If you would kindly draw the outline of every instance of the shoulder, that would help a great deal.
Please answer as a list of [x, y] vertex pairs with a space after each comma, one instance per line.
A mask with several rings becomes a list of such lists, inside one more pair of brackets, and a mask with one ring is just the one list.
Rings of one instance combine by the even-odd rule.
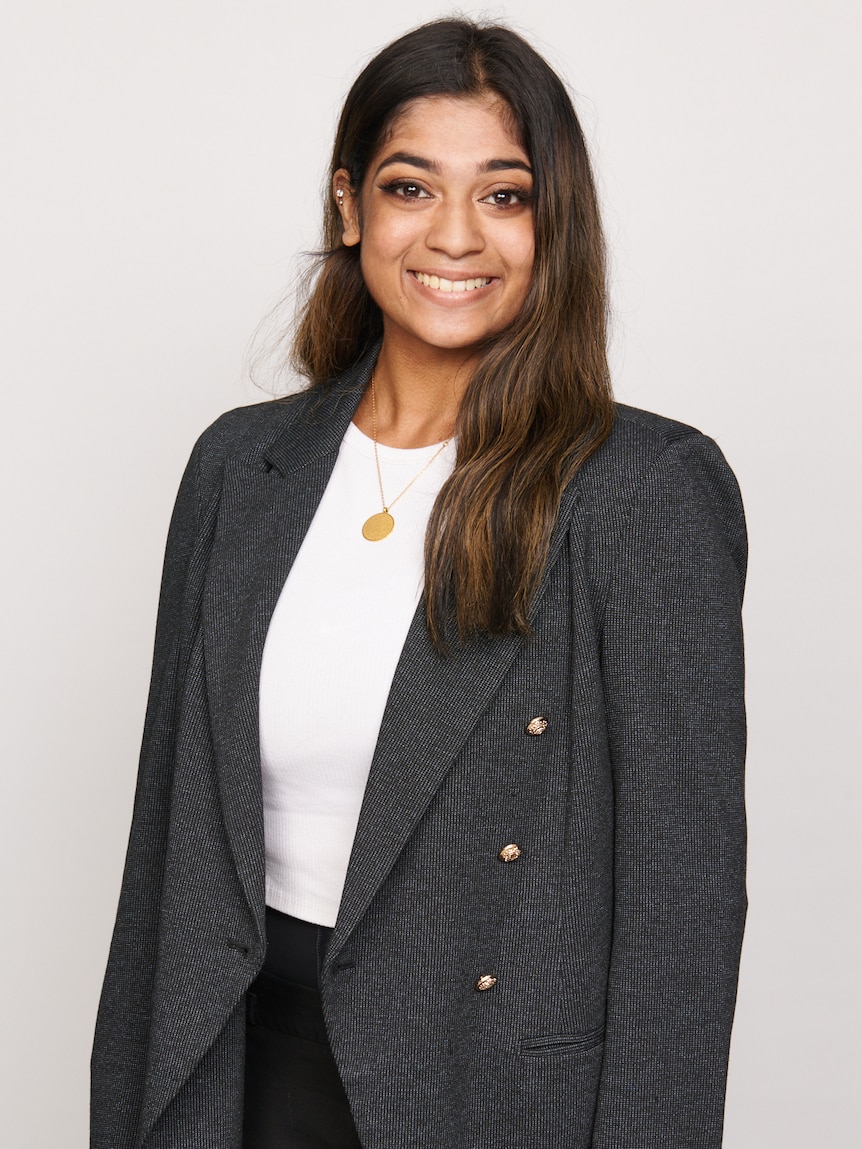
[[290, 395], [230, 410], [221, 416], [202, 433], [196, 442], [186, 476], [197, 490], [200, 506], [218, 491], [226, 468], [232, 459], [247, 466], [267, 469], [271, 466], [292, 468], [297, 462], [338, 446], [370, 374], [376, 351], [375, 347], [355, 365], [327, 382], [310, 385]]
[[301, 426], [295, 429], [301, 438], [301, 427], [320, 421], [325, 423], [332, 414], [334, 387], [318, 386], [283, 397], [230, 410], [222, 415], [203, 431], [194, 446], [190, 465], [202, 501], [219, 488], [226, 468], [233, 459], [252, 467], [264, 465], [274, 446], [285, 438], [295, 423]]
[[202, 432], [194, 446], [203, 466], [221, 466], [230, 457], [264, 452], [266, 448], [278, 439], [288, 425], [308, 412], [315, 396], [308, 389], [291, 395], [233, 409], [224, 413]]
[[614, 423], [611, 434], [583, 471], [583, 478], [594, 488], [597, 495], [601, 495], [603, 485], [612, 479], [616, 490], [622, 483], [624, 492], [635, 486], [661, 456], [678, 445], [706, 439], [697, 429], [681, 422], [643, 410], [617, 403]]
[[583, 467], [577, 479], [583, 497], [604, 507], [627, 507], [638, 499], [647, 484], [661, 473], [700, 474], [706, 479], [711, 476], [735, 483], [732, 472], [716, 442], [692, 426], [640, 409], [618, 404], [613, 428], [608, 438]]
[[740, 492], [733, 473], [717, 443], [697, 429], [681, 422], [625, 405], [617, 405], [615, 424], [609, 437], [583, 467], [575, 480], [581, 505], [592, 524], [593, 545], [610, 563], [620, 556], [633, 529], [638, 537], [649, 537], [649, 526], [676, 532], [694, 524], [695, 529], [720, 536], [731, 551], [738, 570], [744, 573], [746, 552], [745, 524]]

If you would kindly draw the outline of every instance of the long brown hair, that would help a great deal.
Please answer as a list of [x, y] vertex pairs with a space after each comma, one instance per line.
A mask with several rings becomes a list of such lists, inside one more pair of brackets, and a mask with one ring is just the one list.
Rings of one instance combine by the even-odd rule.
[[[595, 186], [580, 125], [562, 82], [540, 55], [508, 27], [446, 18], [421, 26], [387, 46], [362, 71], [347, 96], [336, 135], [330, 173], [345, 167], [356, 190], [361, 188], [369, 163], [393, 121], [410, 101], [434, 95], [473, 96], [491, 93], [504, 100], [534, 172], [535, 255], [531, 286], [522, 311], [509, 328], [487, 341], [461, 404], [455, 430], [458, 440], [456, 467], [437, 499], [427, 532], [425, 597], [429, 630], [441, 649], [454, 632], [461, 641], [474, 632], [529, 634], [529, 609], [541, 578], [563, 489], [610, 432], [614, 412], [606, 354], [607, 305], [605, 251]], [[299, 319], [292, 350], [294, 365], [315, 384], [326, 383], [371, 349], [383, 332], [382, 315], [363, 284], [358, 247], [341, 244], [341, 223], [327, 184], [323, 250], [314, 283]]]

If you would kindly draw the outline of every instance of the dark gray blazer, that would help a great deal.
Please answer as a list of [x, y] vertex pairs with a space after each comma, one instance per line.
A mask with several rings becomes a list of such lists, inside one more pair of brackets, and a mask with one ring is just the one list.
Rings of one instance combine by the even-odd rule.
[[[744, 518], [735, 481], [716, 445], [689, 427], [621, 406], [612, 436], [564, 493], [530, 638], [478, 638], [446, 660], [430, 647], [420, 607], [408, 635], [385, 711], [334, 933], [321, 976], [323, 1001], [335, 1055], [365, 1149], [715, 1149], [721, 1142], [724, 1084], [744, 916], [743, 677], [740, 611], [745, 561]], [[228, 413], [200, 437], [182, 482], [168, 541], [151, 689], [125, 876], [93, 1051], [93, 1149], [240, 1149], [245, 992], [264, 958], [264, 866], [256, 688], [268, 619], [320, 498], [370, 369], [367, 361], [330, 388]], [[514, 863], [500, 861], [500, 849], [513, 842], [523, 851]], [[535, 717], [548, 721], [544, 734], [526, 732]], [[497, 978], [489, 991], [475, 988], [482, 974]]]

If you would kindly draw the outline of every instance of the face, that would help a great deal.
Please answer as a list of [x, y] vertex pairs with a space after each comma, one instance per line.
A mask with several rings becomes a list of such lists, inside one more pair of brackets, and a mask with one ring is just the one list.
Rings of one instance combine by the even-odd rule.
[[469, 351], [510, 324], [522, 308], [530, 285], [534, 254], [533, 183], [528, 156], [517, 139], [499, 100], [489, 97], [467, 98], [431, 97], [410, 102], [370, 163], [362, 188], [353, 195], [346, 170], [335, 173], [334, 190], [342, 215], [345, 245], [360, 244], [361, 269], [368, 289], [383, 314], [385, 340], [415, 354]]

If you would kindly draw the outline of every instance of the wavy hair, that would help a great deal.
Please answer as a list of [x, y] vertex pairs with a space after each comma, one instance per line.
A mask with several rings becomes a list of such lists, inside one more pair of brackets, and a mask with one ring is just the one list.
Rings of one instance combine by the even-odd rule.
[[400, 112], [413, 100], [434, 96], [472, 97], [493, 94], [505, 103], [534, 173], [535, 254], [531, 284], [523, 309], [512, 324], [485, 343], [461, 403], [455, 430], [458, 440], [456, 467], [435, 501], [426, 536], [425, 603], [430, 634], [440, 650], [475, 633], [529, 633], [529, 609], [541, 579], [563, 489], [611, 431], [614, 411], [606, 353], [607, 319], [606, 257], [596, 190], [581, 128], [565, 86], [544, 59], [522, 38], [503, 25], [444, 18], [418, 27], [384, 48], [361, 72], [345, 100], [334, 144], [324, 212], [324, 245], [310, 290], [299, 317], [292, 348], [292, 363], [315, 385], [325, 384], [371, 349], [383, 334], [382, 314], [363, 283], [358, 246], [343, 246], [340, 217], [331, 199], [331, 178], [340, 167], [348, 170], [354, 189], [361, 189], [370, 162]]

